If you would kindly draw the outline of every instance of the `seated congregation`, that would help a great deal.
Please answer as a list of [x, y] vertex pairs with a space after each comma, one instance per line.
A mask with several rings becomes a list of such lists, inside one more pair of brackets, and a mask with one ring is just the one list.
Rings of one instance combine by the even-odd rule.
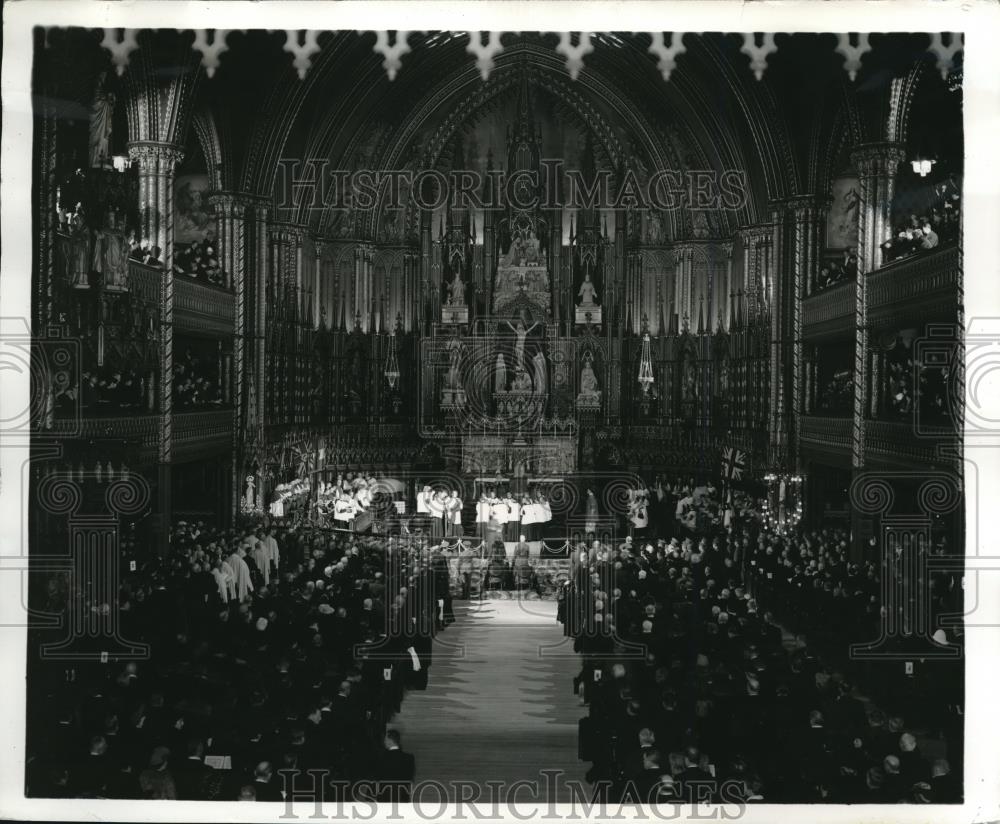
[[[660, 539], [641, 547], [628, 539], [618, 548], [598, 545], [575, 552], [572, 574], [560, 595], [559, 616], [582, 658], [582, 668], [574, 683], [589, 714], [580, 723], [580, 758], [593, 763], [588, 775], [604, 798], [618, 802], [949, 803], [961, 801], [962, 689], [949, 672], [923, 671], [919, 677], [905, 677], [903, 663], [876, 671], [848, 658], [849, 643], [878, 637], [882, 610], [878, 564], [848, 562], [846, 535], [832, 530], [782, 535], [743, 520], [730, 535], [694, 540]], [[937, 575], [931, 583], [935, 615], [955, 607], [960, 586], [952, 575]], [[936, 631], [932, 644], [948, 645], [944, 630]]]

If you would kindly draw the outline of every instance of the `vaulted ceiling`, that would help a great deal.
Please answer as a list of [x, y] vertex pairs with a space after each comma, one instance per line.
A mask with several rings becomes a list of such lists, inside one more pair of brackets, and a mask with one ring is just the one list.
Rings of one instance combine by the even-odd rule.
[[[870, 35], [870, 48], [851, 80], [835, 34], [776, 35], [761, 78], [756, 78], [741, 34], [687, 34], [668, 80], [663, 77], [648, 34], [596, 34], [576, 79], [571, 76], [557, 33], [504, 33], [487, 81], [468, 50], [468, 32], [410, 33], [395, 76], [390, 79], [372, 32], [320, 32], [304, 79], [292, 64], [284, 32], [234, 31], [211, 79], [191, 46], [192, 32], [144, 31], [119, 84], [127, 101], [128, 137], [199, 145], [215, 187], [271, 195], [280, 158], [327, 158], [336, 167], [362, 156], [376, 168], [401, 168], [416, 151], [424, 164], [440, 165], [450, 141], [518, 92], [520, 78], [526, 74], [533, 91], [593, 135], [597, 162], [618, 172], [628, 168], [740, 170], [747, 176], [751, 196], [745, 208], [714, 214], [713, 229], [723, 235], [767, 218], [770, 202], [787, 196], [824, 193], [848, 146], [882, 140], [906, 141], [908, 115], [922, 83], [938, 93], [940, 89], [926, 34]], [[53, 95], [86, 105], [100, 72], [110, 70], [108, 55], [89, 31], [49, 32], [45, 71]], [[330, 216], [290, 212], [282, 217], [322, 230]], [[683, 216], [675, 216], [674, 236], [684, 236]], [[71, 76], [61, 77], [60, 68], [75, 67]]]

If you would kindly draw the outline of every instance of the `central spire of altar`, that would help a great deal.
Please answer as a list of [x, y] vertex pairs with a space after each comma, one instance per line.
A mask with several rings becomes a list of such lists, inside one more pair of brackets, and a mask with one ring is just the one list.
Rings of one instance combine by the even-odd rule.
[[526, 306], [545, 317], [551, 313], [551, 287], [549, 275], [549, 224], [540, 213], [541, 155], [541, 135], [536, 122], [527, 62], [523, 59], [519, 65], [520, 79], [515, 122], [507, 129], [507, 180], [512, 181], [505, 216], [498, 224], [499, 243], [493, 294], [493, 310], [500, 315], [515, 315], [519, 307]]

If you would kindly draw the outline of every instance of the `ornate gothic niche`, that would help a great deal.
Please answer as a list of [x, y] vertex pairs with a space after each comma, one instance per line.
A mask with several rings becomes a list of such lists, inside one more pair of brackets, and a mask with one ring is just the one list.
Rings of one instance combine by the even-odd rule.
[[667, 250], [655, 249], [644, 249], [641, 254], [641, 276], [639, 316], [645, 315], [648, 319], [650, 335], [661, 335], [667, 332], [667, 319], [672, 307], [672, 292], [674, 275], [672, 257]]
[[[329, 158], [329, 170], [356, 172], [363, 170], [375, 170], [379, 168], [378, 161], [390, 136], [390, 126], [377, 116], [361, 121], [342, 151], [331, 150]], [[361, 209], [353, 201], [355, 195], [352, 191], [352, 204], [346, 208], [334, 208], [329, 202], [325, 204], [319, 220], [318, 232], [335, 237], [371, 239], [375, 237], [381, 215], [381, 209]], [[328, 201], [334, 199], [335, 194], [332, 189], [328, 195]]]

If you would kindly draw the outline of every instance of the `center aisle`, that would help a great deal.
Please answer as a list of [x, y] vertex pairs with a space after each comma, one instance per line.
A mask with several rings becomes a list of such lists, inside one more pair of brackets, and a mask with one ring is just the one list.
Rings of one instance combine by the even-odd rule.
[[[578, 720], [586, 712], [572, 692], [572, 680], [580, 669], [580, 660], [556, 619], [555, 601], [488, 599], [455, 603], [456, 623], [435, 639], [427, 691], [407, 694], [400, 714], [389, 724], [402, 732], [404, 749], [414, 754], [416, 761], [416, 781], [433, 780], [446, 784], [450, 800], [456, 800], [453, 781], [475, 782], [481, 789], [484, 804], [492, 798], [485, 782], [504, 782], [499, 800], [515, 780], [538, 783], [538, 802], [571, 800], [565, 780], [582, 783], [587, 766], [577, 759]], [[554, 799], [545, 791], [552, 781], [539, 773], [542, 769], [562, 771]], [[529, 804], [533, 793], [526, 788], [517, 791], [517, 801]], [[436, 795], [428, 789], [427, 801], [436, 800]]]

